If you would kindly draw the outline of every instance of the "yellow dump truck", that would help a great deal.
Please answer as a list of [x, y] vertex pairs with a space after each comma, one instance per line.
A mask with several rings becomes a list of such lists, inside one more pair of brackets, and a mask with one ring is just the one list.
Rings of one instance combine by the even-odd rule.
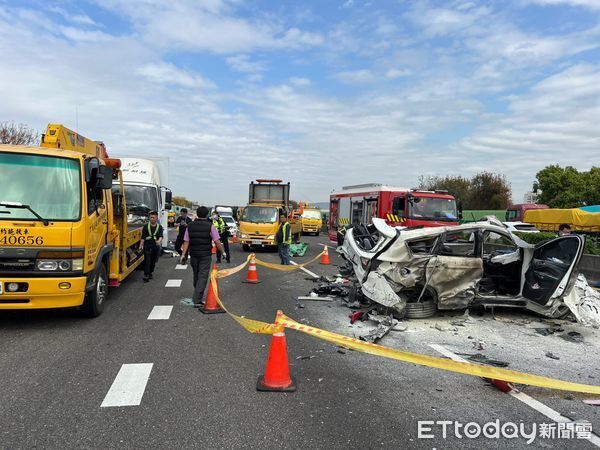
[[[102, 313], [109, 286], [118, 286], [144, 259], [139, 250], [142, 228], [128, 232], [126, 206], [119, 160], [109, 158], [103, 144], [89, 140], [59, 124], [49, 124], [39, 146], [0, 145], [0, 310], [13, 309], [35, 309], [79, 307], [84, 315], [94, 317]], [[121, 189], [111, 190], [114, 180], [120, 182]]]
[[291, 232], [294, 240], [298, 241], [302, 231], [300, 216], [297, 211], [290, 211], [289, 195], [290, 183], [284, 183], [280, 180], [267, 180], [261, 179], [249, 184], [249, 204], [243, 208], [239, 221], [239, 227], [240, 241], [245, 251], [249, 251], [253, 248], [276, 246], [275, 236], [280, 226], [279, 218], [281, 214], [287, 214], [291, 225]]
[[308, 207], [304, 207], [301, 214], [302, 232], [307, 234], [308, 233], [312, 233], [319, 236], [323, 223], [322, 216], [320, 209]]

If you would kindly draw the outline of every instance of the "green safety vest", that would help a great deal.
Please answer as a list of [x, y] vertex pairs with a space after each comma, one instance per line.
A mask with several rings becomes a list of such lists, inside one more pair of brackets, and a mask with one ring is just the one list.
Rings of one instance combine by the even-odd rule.
[[160, 227], [158, 223], [157, 222], [155, 230], [153, 233], [152, 230], [151, 223], [149, 222], [148, 221], [147, 228], [149, 236], [145, 238], [147, 239], [145, 240], [151, 240], [155, 241], [157, 240], [158, 232]]
[[292, 238], [291, 233], [290, 231], [289, 238], [286, 238], [286, 234], [289, 227], [290, 227], [290, 223], [288, 222], [287, 222], [282, 225], [282, 235], [283, 243], [290, 244], [292, 243]]
[[219, 234], [223, 234], [226, 230], [227, 229], [225, 221], [220, 217], [216, 218], [218, 219], [213, 220], [213, 224], [219, 233]]

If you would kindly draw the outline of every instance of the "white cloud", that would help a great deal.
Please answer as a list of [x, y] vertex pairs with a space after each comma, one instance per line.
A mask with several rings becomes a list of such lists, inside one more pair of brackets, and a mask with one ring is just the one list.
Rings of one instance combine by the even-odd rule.
[[403, 77], [411, 75], [411, 71], [407, 69], [389, 69], [385, 74], [386, 77], [392, 79]]
[[250, 56], [246, 55], [234, 55], [236, 56], [227, 57], [226, 60], [227, 64], [234, 70], [241, 72], [256, 74], [266, 71], [266, 63], [263, 61], [255, 61], [251, 60]]
[[530, 3], [532, 3], [544, 6], [562, 6], [583, 7], [593, 9], [600, 10], [600, 0], [529, 0]]
[[176, 2], [165, 0], [98, 0], [99, 6], [109, 8], [114, 12], [128, 18], [134, 28], [143, 36], [146, 41], [159, 48], [209, 52], [221, 54], [247, 52], [259, 49], [302, 48], [306, 46], [322, 45], [323, 39], [317, 34], [303, 31], [295, 27], [285, 28], [275, 21], [264, 18], [250, 19], [238, 17], [235, 12], [236, 0], [213, 0], [201, 2], [193, 0], [183, 0]]
[[359, 70], [337, 72], [333, 77], [345, 84], [363, 84], [372, 82], [375, 78], [373, 74], [370, 70], [366, 69], [361, 69]]
[[150, 63], [144, 65], [135, 72], [153, 82], [171, 85], [176, 85], [188, 88], [210, 89], [215, 87], [213, 83], [203, 78], [201, 75], [182, 70], [171, 64], [162, 62]]
[[310, 86], [312, 83], [310, 79], [303, 77], [291, 77], [289, 80], [293, 85], [301, 87]]

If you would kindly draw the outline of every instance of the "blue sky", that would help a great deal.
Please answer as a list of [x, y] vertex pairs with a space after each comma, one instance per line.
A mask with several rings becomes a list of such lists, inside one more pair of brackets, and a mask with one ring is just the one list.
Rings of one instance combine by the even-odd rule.
[[373, 182], [415, 187], [419, 176], [453, 174], [469, 176], [483, 170], [505, 173], [512, 185], [514, 199], [519, 202], [542, 167], [556, 163], [586, 169], [599, 162], [600, 131], [600, 0], [516, 0], [511, 2], [352, 0], [306, 1], [180, 0], [0, 1], [0, 119], [25, 123], [42, 130], [47, 122], [61, 122], [74, 129], [76, 108], [80, 133], [106, 142], [112, 155], [170, 156], [173, 191], [207, 204], [244, 202], [249, 181], [266, 176], [292, 181], [292, 198], [314, 201], [326, 201], [329, 192], [344, 185]]

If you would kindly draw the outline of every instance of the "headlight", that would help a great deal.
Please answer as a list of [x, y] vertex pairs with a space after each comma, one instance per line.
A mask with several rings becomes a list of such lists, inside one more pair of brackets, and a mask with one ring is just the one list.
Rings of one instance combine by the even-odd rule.
[[241, 238], [248, 238], [248, 235], [243, 233], [241, 233]]
[[275, 235], [268, 235], [267, 238], [269, 240], [271, 240], [275, 238]]
[[43, 271], [56, 271], [58, 268], [58, 262], [56, 261], [49, 261], [39, 260], [41, 261], [37, 261], [37, 266], [38, 270]]
[[71, 261], [65, 260], [59, 261], [58, 268], [62, 271], [69, 271], [71, 268]]
[[68, 259], [66, 260], [38, 260], [36, 264], [38, 270], [43, 271], [50, 271], [67, 272], [75, 270], [78, 271], [83, 270], [83, 259]]

